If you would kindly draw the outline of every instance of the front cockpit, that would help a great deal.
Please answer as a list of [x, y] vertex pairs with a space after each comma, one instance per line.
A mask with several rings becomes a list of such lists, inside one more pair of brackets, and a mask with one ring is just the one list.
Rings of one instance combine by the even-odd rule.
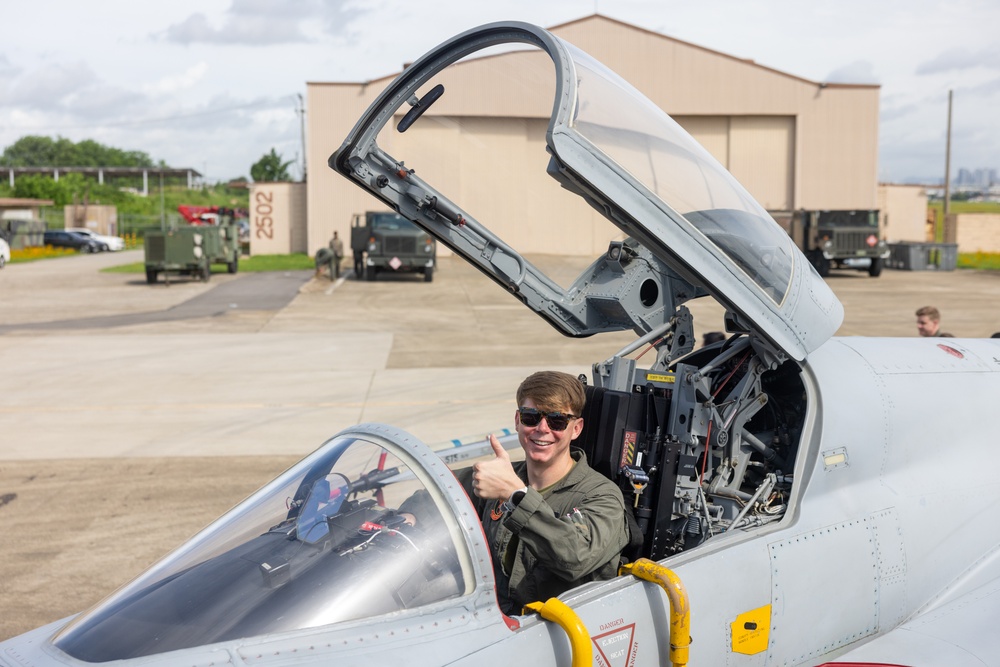
[[[415, 465], [404, 435], [361, 431], [337, 436], [137, 579], [65, 628], [55, 639], [56, 646], [75, 658], [93, 663], [147, 656], [182, 649], [381, 616], [461, 597], [472, 591], [474, 577], [464, 528], [459, 525], [453, 505], [423, 465]], [[406, 514], [397, 511], [409, 500]]]

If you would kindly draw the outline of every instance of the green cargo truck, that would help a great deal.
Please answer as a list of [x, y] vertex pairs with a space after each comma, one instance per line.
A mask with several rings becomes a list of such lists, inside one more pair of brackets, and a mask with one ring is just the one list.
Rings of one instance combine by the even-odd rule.
[[235, 224], [215, 225], [179, 225], [166, 230], [148, 230], [144, 236], [146, 280], [150, 284], [155, 283], [161, 273], [168, 282], [171, 275], [187, 275], [206, 281], [211, 277], [211, 264], [225, 264], [229, 273], [237, 273], [240, 251], [238, 229]]
[[831, 268], [847, 268], [866, 271], [873, 277], [879, 276], [890, 254], [890, 248], [880, 234], [878, 210], [826, 210], [806, 211], [795, 211], [790, 232], [799, 246], [821, 276], [825, 277], [829, 275]]
[[436, 243], [433, 237], [402, 216], [388, 212], [368, 212], [355, 215], [352, 223], [351, 240], [356, 278], [360, 279], [363, 275], [368, 280], [375, 280], [379, 273], [399, 273], [410, 272], [422, 274], [426, 283], [432, 281], [436, 260]]

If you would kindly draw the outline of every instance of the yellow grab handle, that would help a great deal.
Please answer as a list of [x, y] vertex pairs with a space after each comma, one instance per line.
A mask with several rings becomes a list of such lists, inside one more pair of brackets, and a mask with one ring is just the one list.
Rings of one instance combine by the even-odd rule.
[[571, 608], [556, 598], [551, 598], [544, 603], [540, 602], [527, 603], [524, 608], [538, 613], [543, 619], [554, 622], [564, 629], [570, 639], [572, 658], [571, 667], [591, 667], [593, 663], [593, 651], [588, 631], [579, 617]]
[[641, 558], [620, 567], [619, 573], [631, 574], [638, 578], [658, 584], [666, 593], [670, 606], [670, 641], [669, 657], [674, 667], [683, 667], [688, 664], [690, 641], [690, 610], [688, 596], [678, 576], [667, 568], [645, 558]]

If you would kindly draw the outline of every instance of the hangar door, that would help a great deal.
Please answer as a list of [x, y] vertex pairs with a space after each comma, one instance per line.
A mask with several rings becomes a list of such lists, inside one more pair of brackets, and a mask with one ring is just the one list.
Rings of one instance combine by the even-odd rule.
[[791, 211], [794, 207], [794, 116], [678, 116], [674, 119], [697, 140], [737, 178], [764, 208], [770, 211]]

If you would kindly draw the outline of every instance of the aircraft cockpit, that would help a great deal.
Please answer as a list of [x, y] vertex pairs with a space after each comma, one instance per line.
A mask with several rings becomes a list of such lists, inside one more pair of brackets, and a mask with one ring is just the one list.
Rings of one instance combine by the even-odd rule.
[[[704, 147], [674, 120], [624, 80], [575, 46], [533, 26], [506, 22], [460, 35], [414, 62], [372, 104], [328, 164], [435, 237], [568, 337], [632, 331], [638, 338], [592, 366], [582, 444], [590, 463], [621, 486], [645, 542], [637, 555], [658, 559], [681, 553], [719, 535], [779, 521], [793, 502], [796, 456], [809, 414], [808, 389], [798, 363], [836, 331], [843, 307], [779, 225]], [[708, 296], [723, 306], [729, 338], [723, 344], [696, 350], [691, 301]], [[579, 276], [564, 275], [544, 254], [552, 244], [567, 252], [597, 256]], [[518, 146], [516, 163], [499, 163], [495, 145]], [[460, 115], [450, 101], [459, 88], [467, 100]], [[573, 221], [551, 233], [553, 216]]]
[[[66, 627], [55, 640], [56, 646], [75, 658], [90, 662], [108, 662], [269, 634], [369, 619], [470, 595], [474, 588], [473, 557], [465, 536], [468, 530], [454, 510], [462, 488], [439, 484], [433, 476], [458, 485], [442, 462], [428, 467], [414, 458], [427, 451], [411, 446], [407, 435], [378, 426], [335, 437], [130, 584]], [[410, 499], [406, 515], [397, 510]]]

